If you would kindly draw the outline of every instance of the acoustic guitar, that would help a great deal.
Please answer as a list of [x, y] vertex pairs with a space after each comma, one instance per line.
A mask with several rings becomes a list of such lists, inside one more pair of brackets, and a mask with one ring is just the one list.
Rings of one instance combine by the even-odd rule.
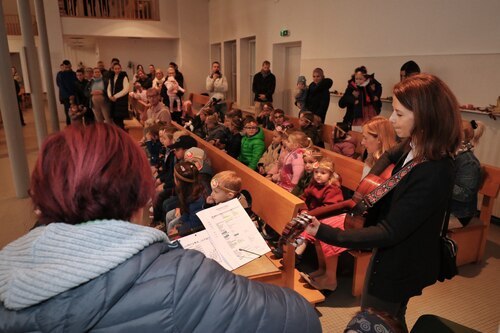
[[361, 181], [351, 199], [345, 200], [336, 204], [320, 207], [310, 211], [304, 211], [290, 221], [285, 227], [278, 243], [278, 247], [288, 244], [298, 246], [303, 243], [303, 239], [299, 237], [312, 221], [314, 216], [318, 219], [334, 216], [346, 213], [344, 224], [344, 229], [359, 229], [364, 227], [365, 219], [367, 210], [372, 205], [366, 200], [366, 196], [378, 188], [391, 176], [394, 165], [390, 164], [380, 175], [369, 174]]

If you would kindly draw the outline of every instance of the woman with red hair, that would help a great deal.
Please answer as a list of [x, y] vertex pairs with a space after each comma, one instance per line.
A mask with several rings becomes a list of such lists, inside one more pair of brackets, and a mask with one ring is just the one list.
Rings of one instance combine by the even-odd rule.
[[367, 272], [361, 303], [362, 309], [371, 308], [387, 313], [397, 318], [404, 327], [406, 333], [405, 316], [406, 308], [410, 298], [421, 294], [424, 288], [435, 283], [438, 277], [441, 263], [440, 256], [441, 230], [453, 187], [455, 171], [453, 157], [461, 141], [461, 123], [457, 100], [447, 85], [436, 76], [425, 74], [418, 74], [410, 77], [395, 85], [393, 92], [393, 112], [390, 119], [396, 133], [404, 142], [382, 155], [369, 172], [377, 175], [391, 162], [395, 164], [393, 175], [401, 170], [407, 173], [387, 195], [377, 201], [367, 212], [366, 228], [343, 230], [322, 224], [315, 219], [306, 231], [323, 242], [334, 245], [357, 249], [373, 248], [373, 252]]
[[126, 133], [114, 125], [96, 124], [85, 128], [68, 127], [63, 131], [50, 136], [43, 145], [32, 177], [31, 196], [39, 218], [37, 227], [0, 250], [0, 332], [86, 332], [91, 331], [114, 332], [202, 332], [224, 331], [321, 332], [321, 327], [313, 308], [299, 295], [290, 290], [251, 281], [231, 273], [199, 252], [181, 249], [177, 243], [171, 243], [163, 232], [141, 225], [143, 208], [153, 193], [153, 181], [148, 161], [143, 151]]

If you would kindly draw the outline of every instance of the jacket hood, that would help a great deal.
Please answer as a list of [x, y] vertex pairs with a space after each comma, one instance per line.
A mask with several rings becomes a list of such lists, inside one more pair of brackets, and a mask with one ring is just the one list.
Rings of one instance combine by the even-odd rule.
[[62, 223], [52, 223], [46, 226], [37, 227], [24, 236], [9, 244], [0, 251], [0, 300], [7, 309], [14, 310], [24, 309], [49, 299], [59, 294], [89, 281], [103, 274], [116, 267], [151, 244], [157, 242], [169, 241], [164, 233], [156, 229], [137, 225], [128, 222], [115, 220], [100, 220], [74, 225]]

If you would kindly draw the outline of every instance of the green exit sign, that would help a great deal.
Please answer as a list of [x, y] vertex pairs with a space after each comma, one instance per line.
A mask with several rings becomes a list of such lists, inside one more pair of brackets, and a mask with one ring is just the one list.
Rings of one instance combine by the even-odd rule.
[[280, 36], [284, 37], [289, 36], [289, 30], [287, 29], [283, 29], [281, 30], [280, 31]]

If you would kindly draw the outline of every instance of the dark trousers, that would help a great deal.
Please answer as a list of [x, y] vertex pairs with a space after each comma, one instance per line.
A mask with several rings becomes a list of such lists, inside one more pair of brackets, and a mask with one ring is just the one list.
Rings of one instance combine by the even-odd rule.
[[157, 195], [153, 208], [153, 221], [160, 222], [160, 221], [164, 222], [166, 213], [163, 208], [163, 205], [164, 201], [171, 197], [173, 193], [173, 189], [169, 188], [171, 189], [165, 189]]
[[372, 253], [372, 258], [367, 269], [367, 274], [364, 285], [363, 292], [361, 299], [361, 309], [372, 308], [379, 311], [388, 313], [397, 319], [401, 325], [403, 330], [402, 333], [407, 333], [408, 331], [405, 318], [407, 306], [409, 299], [406, 299], [400, 302], [393, 302], [387, 301], [372, 295], [368, 293], [368, 287], [370, 283], [371, 278], [370, 273], [372, 270], [373, 259], [375, 256], [375, 249], [373, 255]]
[[71, 123], [71, 119], [69, 114], [70, 104], [69, 98], [64, 98], [63, 100], [64, 110], [66, 118], [66, 125], [70, 125]]

